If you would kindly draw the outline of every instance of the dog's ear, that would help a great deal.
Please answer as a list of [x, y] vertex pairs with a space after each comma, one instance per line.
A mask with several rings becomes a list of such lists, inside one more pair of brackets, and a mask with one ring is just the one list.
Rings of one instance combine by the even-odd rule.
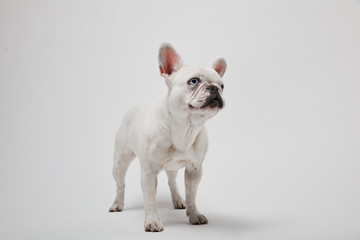
[[213, 68], [220, 76], [221, 77], [223, 76], [226, 70], [227, 65], [225, 59], [223, 58], [219, 58], [221, 59], [216, 60], [214, 64], [213, 63]]
[[174, 72], [178, 70], [183, 65], [183, 61], [179, 55], [171, 45], [167, 43], [163, 43], [160, 48], [158, 58], [160, 71], [161, 75], [165, 74], [170, 75]]

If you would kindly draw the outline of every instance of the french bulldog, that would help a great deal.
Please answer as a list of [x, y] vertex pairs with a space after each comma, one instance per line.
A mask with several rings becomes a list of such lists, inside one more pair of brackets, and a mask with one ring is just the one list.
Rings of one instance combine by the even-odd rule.
[[[124, 199], [125, 177], [127, 169], [134, 158], [138, 157], [141, 168], [141, 183], [143, 194], [145, 213], [145, 231], [154, 232], [160, 232], [164, 229], [157, 212], [156, 198], [157, 176], [162, 170], [166, 171], [174, 209], [186, 209], [186, 213], [191, 224], [208, 224], [207, 218], [198, 211], [195, 201], [197, 190], [202, 174], [202, 166], [208, 147], [208, 138], [206, 129], [204, 125], [206, 121], [214, 116], [224, 107], [223, 90], [224, 86], [222, 78], [227, 66], [225, 59], [221, 58], [217, 60], [211, 68], [184, 65], [180, 56], [170, 44], [164, 42], [160, 48], [158, 58], [161, 76], [165, 79], [168, 89], [162, 101], [156, 104], [146, 104], [138, 105], [131, 109], [124, 117], [115, 139], [115, 145], [113, 167], [113, 174], [116, 184], [116, 198], [109, 211], [114, 212], [122, 211], [124, 206]], [[177, 171], [185, 166], [185, 200], [180, 196], [176, 181]]]

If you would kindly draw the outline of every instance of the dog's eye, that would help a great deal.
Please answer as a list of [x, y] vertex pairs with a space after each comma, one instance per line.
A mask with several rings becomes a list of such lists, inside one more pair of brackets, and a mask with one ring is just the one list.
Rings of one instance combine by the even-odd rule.
[[189, 86], [190, 85], [195, 86], [200, 82], [200, 79], [196, 77], [191, 79], [188, 81]]
[[224, 88], [224, 84], [220, 84], [222, 85], [220, 86], [223, 91]]

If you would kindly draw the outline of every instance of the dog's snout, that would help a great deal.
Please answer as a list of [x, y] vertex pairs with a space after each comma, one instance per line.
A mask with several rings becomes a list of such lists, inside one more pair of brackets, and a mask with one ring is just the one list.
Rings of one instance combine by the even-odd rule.
[[217, 87], [213, 85], [210, 85], [205, 88], [211, 92], [215, 92], [219, 90], [218, 89]]

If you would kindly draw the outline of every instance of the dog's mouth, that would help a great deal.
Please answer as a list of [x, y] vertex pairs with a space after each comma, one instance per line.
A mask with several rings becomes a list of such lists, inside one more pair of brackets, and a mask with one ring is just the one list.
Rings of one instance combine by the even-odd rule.
[[194, 109], [209, 110], [222, 109], [224, 105], [222, 98], [218, 92], [212, 92], [207, 98], [202, 106], [198, 107], [195, 107], [190, 104], [189, 103], [189, 107], [190, 109]]
[[203, 109], [208, 108], [212, 109], [217, 108], [221, 109], [223, 107], [223, 103], [221, 99], [214, 99], [209, 101], [208, 101], [200, 108]]
[[222, 109], [224, 104], [223, 103], [222, 97], [221, 97], [219, 92], [218, 91], [214, 91], [210, 93], [209, 97], [208, 97], [203, 105], [203, 106], [199, 107], [202, 109], [208, 108], [212, 109], [217, 108]]

